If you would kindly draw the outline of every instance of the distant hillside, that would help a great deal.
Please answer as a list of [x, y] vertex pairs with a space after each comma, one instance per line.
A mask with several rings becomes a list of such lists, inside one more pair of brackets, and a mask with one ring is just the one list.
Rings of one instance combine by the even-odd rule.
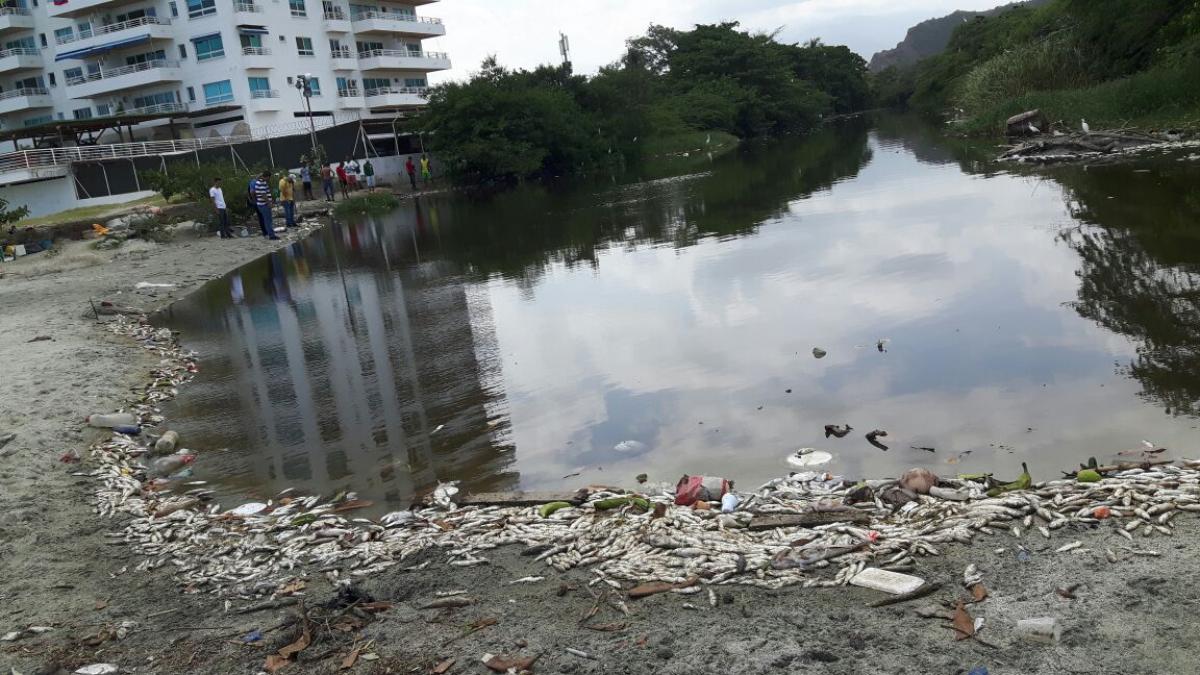
[[1014, 5], [1026, 4], [1032, 6], [1043, 5], [1050, 0], [1029, 0], [1025, 2], [1015, 2], [982, 12], [956, 11], [946, 16], [924, 21], [910, 28], [905, 37], [895, 48], [878, 52], [870, 59], [869, 68], [870, 72], [879, 72], [890, 66], [904, 66], [911, 65], [924, 58], [938, 54], [945, 49], [955, 28], [965, 22], [977, 17], [994, 15]]

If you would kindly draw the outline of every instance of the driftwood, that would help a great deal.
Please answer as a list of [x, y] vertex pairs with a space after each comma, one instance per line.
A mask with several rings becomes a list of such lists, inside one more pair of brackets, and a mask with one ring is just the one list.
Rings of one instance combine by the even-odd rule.
[[468, 494], [455, 500], [459, 506], [535, 506], [558, 501], [579, 505], [586, 499], [588, 493], [586, 488], [572, 492], [533, 492], [517, 491]]
[[1005, 160], [1062, 161], [1095, 157], [1166, 143], [1168, 139], [1137, 132], [1121, 131], [1098, 131], [1100, 132], [1076, 133], [1050, 136], [1040, 135], [1031, 140], [1017, 144], [1001, 154], [1000, 159]]
[[852, 509], [829, 511], [809, 511], [791, 514], [766, 514], [754, 515], [746, 529], [753, 530], [762, 530], [786, 527], [810, 527], [835, 523], [865, 523], [870, 522], [870, 515], [865, 512]]

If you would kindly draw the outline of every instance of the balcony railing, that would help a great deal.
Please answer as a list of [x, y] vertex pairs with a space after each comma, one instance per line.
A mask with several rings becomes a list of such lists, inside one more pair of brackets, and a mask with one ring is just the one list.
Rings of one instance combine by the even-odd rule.
[[439, 59], [448, 59], [448, 54], [441, 52], [427, 52], [411, 50], [377, 49], [362, 51], [358, 52], [358, 58], [362, 59], [374, 57], [391, 57], [414, 58]]
[[396, 12], [368, 11], [353, 13], [351, 21], [379, 20], [416, 23], [423, 23], [439, 25], [443, 23], [442, 19], [431, 17], [403, 14]]
[[331, 58], [342, 58], [349, 59], [354, 57], [349, 47], [344, 46], [335, 49], [331, 49]]
[[255, 90], [251, 91], [251, 99], [270, 99], [279, 98], [279, 94], [278, 90]]
[[29, 9], [22, 7], [4, 7], [0, 9], [0, 16], [11, 15], [17, 15], [28, 16], [32, 14]]
[[68, 78], [66, 84], [71, 86], [113, 78], [133, 73], [162, 68], [171, 68], [178, 67], [179, 63], [176, 61], [156, 59], [121, 67], [94, 72]]
[[362, 96], [361, 91], [357, 88], [338, 88], [337, 92], [338, 98], [356, 98]]
[[164, 103], [138, 107], [123, 110], [115, 113], [116, 116], [126, 116], [151, 115], [169, 113], [180, 113], [189, 111], [187, 103], [179, 103]]
[[393, 94], [426, 96], [428, 92], [428, 87], [385, 87], [364, 90], [367, 98], [378, 96], [392, 95]]
[[81, 30], [75, 34], [56, 37], [56, 44], [61, 45], [129, 29], [145, 25], [171, 25], [171, 19], [147, 16], [131, 20], [96, 27], [89, 30]]
[[332, 8], [323, 9], [323, 18], [326, 20], [336, 20], [343, 21], [348, 19], [346, 13], [341, 7], [336, 7]]
[[4, 92], [0, 92], [0, 100], [25, 96], [44, 95], [50, 95], [47, 89], [39, 87], [30, 87], [32, 88], [17, 89]]
[[232, 93], [220, 94], [205, 98], [205, 106], [214, 106], [232, 102], [234, 99], [234, 95]]
[[18, 47], [20, 48], [15, 48], [0, 50], [0, 59], [15, 56], [40, 56], [40, 51], [35, 48]]
[[247, 46], [242, 48], [242, 54], [248, 56], [269, 56], [273, 52], [268, 48]]
[[262, 8], [254, 2], [239, 1], [234, 3], [235, 12], [258, 13], [262, 13]]

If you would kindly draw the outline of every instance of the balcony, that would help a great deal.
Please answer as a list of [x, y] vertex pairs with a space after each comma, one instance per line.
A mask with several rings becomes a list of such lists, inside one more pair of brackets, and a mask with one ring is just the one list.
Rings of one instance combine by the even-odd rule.
[[65, 80], [71, 98], [90, 98], [110, 93], [166, 82], [179, 82], [181, 78], [178, 62], [167, 60], [154, 60], [132, 65], [106, 69]]
[[26, 88], [0, 92], [0, 114], [5, 114], [27, 109], [51, 108], [53, 103], [48, 91], [44, 88]]
[[241, 52], [243, 56], [243, 63], [246, 68], [255, 69], [266, 69], [274, 67], [276, 62], [272, 57], [271, 49], [260, 47], [242, 47]]
[[351, 30], [351, 23], [347, 14], [342, 8], [337, 6], [325, 9], [322, 16], [325, 31], [339, 33], [349, 33]]
[[[262, 14], [263, 10], [261, 6], [254, 2], [243, 0], [239, 0], [234, 3], [235, 13], [253, 15]], [[257, 20], [261, 17], [248, 17], [253, 20]]]
[[26, 29], [32, 29], [35, 25], [29, 9], [20, 7], [4, 7], [0, 9], [0, 34], [12, 31]]
[[365, 101], [361, 90], [354, 88], [339, 88], [337, 92], [337, 106], [340, 108], [361, 108], [365, 106]]
[[151, 40], [172, 40], [171, 19], [155, 17], [142, 17], [137, 19], [95, 27], [90, 30], [56, 38], [56, 42], [59, 47], [58, 54], [83, 50], [118, 41], [148, 35]]
[[250, 100], [246, 108], [252, 111], [275, 111], [282, 109], [282, 103], [278, 90], [254, 90], [250, 92]]
[[13, 72], [26, 69], [40, 69], [44, 66], [41, 53], [37, 48], [21, 48], [0, 50], [0, 73]]
[[447, 70], [451, 68], [451, 64], [447, 54], [439, 52], [419, 52], [403, 50], [377, 49], [358, 53], [359, 67], [362, 71], [373, 70], [398, 70], [428, 72], [434, 71]]
[[333, 70], [354, 70], [358, 67], [356, 55], [351, 51], [349, 47], [342, 47], [337, 49], [331, 50], [331, 63]]
[[115, 116], [130, 116], [159, 115], [177, 113], [186, 113], [189, 109], [187, 103], [164, 103], [152, 105], [125, 109], [116, 113]]
[[131, 3], [135, 0], [71, 0], [62, 4], [45, 3], [48, 16], [52, 18], [73, 17], [95, 13], [102, 8], [109, 9], [119, 5]]
[[389, 87], [385, 88], [369, 89], [365, 91], [365, 102], [369, 108], [413, 107], [426, 105], [428, 88], [424, 87]]
[[421, 38], [442, 36], [446, 34], [446, 30], [441, 19], [429, 17], [422, 17], [391, 12], [368, 11], [354, 14], [352, 18], [353, 30], [357, 33], [388, 33]]

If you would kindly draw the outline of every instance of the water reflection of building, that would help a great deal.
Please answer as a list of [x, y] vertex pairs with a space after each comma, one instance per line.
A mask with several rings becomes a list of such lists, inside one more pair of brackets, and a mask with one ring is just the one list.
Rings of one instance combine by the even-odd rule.
[[[409, 227], [391, 222], [386, 228], [369, 224], [332, 228], [319, 237], [265, 258], [225, 283], [223, 298], [213, 294], [177, 308], [172, 324], [184, 328], [188, 344], [200, 351], [205, 375], [180, 398], [191, 437], [234, 448], [234, 466], [211, 467], [252, 488], [294, 486], [315, 492], [352, 488], [366, 497], [400, 503], [441, 480], [462, 479], [474, 489], [501, 489], [516, 485], [516, 474], [508, 471], [513, 456], [502, 444], [504, 406], [487, 295], [472, 292], [445, 262], [419, 262]], [[221, 317], [219, 326], [204, 320], [215, 312]], [[244, 300], [230, 304], [240, 287]]]

